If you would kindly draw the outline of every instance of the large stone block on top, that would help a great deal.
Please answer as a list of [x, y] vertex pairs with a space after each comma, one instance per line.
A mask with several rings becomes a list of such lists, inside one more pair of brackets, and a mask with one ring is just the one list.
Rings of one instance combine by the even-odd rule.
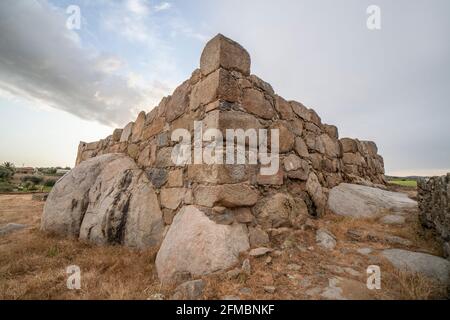
[[232, 266], [238, 262], [239, 253], [249, 249], [249, 245], [248, 234], [246, 226], [242, 224], [225, 225], [217, 224], [211, 220], [200, 210], [195, 206], [184, 206], [175, 217], [156, 257], [156, 264], [157, 272], [161, 282], [169, 282], [174, 279], [180, 274], [189, 274], [194, 277], [225, 269]]
[[220, 34], [218, 34], [206, 44], [201, 56], [200, 63], [200, 67], [202, 74], [207, 75], [219, 68], [238, 71], [245, 75], [250, 75], [250, 69], [251, 61], [249, 53], [238, 43]]

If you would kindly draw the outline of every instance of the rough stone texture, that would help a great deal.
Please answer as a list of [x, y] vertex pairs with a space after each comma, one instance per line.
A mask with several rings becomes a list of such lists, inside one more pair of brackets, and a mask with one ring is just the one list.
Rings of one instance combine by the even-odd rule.
[[307, 207], [304, 201], [300, 199], [295, 199], [291, 195], [282, 193], [276, 193], [275, 195], [269, 196], [258, 202], [254, 209], [255, 216], [259, 224], [265, 228], [272, 228], [287, 227], [296, 225], [299, 218], [306, 217], [308, 213]]
[[351, 184], [343, 183], [338, 186], [330, 190], [328, 201], [328, 206], [333, 212], [339, 215], [367, 218], [379, 216], [384, 212], [390, 211], [394, 212], [406, 210], [414, 210], [417, 206], [417, 202], [407, 197], [406, 194], [387, 191], [375, 188]]
[[156, 266], [159, 277], [161, 281], [166, 282], [171, 280], [178, 273], [188, 272], [194, 277], [220, 270], [230, 267], [238, 262], [238, 256], [240, 252], [245, 251], [249, 248], [247, 229], [244, 225], [238, 224], [228, 226], [216, 224], [207, 217], [204, 213], [194, 206], [186, 206], [181, 209], [174, 219], [157, 255], [156, 260]]
[[14, 223], [9, 223], [5, 225], [0, 227], [0, 236], [3, 236], [13, 232], [16, 231], [23, 229], [27, 227], [27, 225]]
[[450, 262], [445, 259], [425, 253], [415, 252], [399, 249], [387, 249], [382, 252], [382, 255], [390, 261], [396, 268], [406, 270], [411, 272], [420, 273], [435, 279], [444, 284], [448, 284], [450, 279]]
[[195, 203], [202, 206], [211, 207], [218, 205], [229, 207], [251, 206], [255, 205], [258, 199], [258, 192], [253, 188], [246, 184], [226, 184], [228, 185], [210, 186], [200, 186], [194, 189], [194, 193]]
[[420, 213], [419, 216], [421, 222], [424, 227], [434, 229], [442, 242], [445, 255], [450, 259], [450, 172], [447, 175], [439, 177], [434, 177], [427, 179], [419, 179], [418, 184], [418, 200]]
[[319, 229], [316, 233], [316, 241], [319, 246], [325, 249], [330, 250], [334, 249], [336, 245], [336, 241], [335, 236], [331, 234], [328, 230], [323, 229]]
[[133, 160], [121, 154], [108, 154], [88, 160], [76, 167], [58, 181], [50, 193], [44, 208], [41, 225], [42, 230], [77, 237], [100, 244], [115, 243], [138, 247], [157, 246], [162, 239], [163, 227], [162, 214], [160, 210], [155, 191], [142, 170], [138, 168]]
[[200, 59], [200, 69], [203, 74], [206, 75], [221, 67], [226, 69], [238, 71], [245, 75], [250, 75], [250, 56], [246, 50], [239, 44], [231, 40], [220, 34], [218, 34], [206, 44]]
[[200, 280], [194, 280], [185, 282], [178, 286], [175, 290], [174, 298], [177, 300], [183, 299], [190, 300], [195, 300], [199, 298], [202, 294], [206, 284], [203, 280], [199, 279]]

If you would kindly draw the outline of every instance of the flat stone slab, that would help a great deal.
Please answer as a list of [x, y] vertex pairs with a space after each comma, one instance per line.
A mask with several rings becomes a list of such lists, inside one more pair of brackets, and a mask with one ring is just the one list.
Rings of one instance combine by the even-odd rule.
[[9, 223], [5, 225], [0, 227], [0, 236], [3, 236], [7, 234], [11, 233], [15, 231], [23, 229], [27, 227], [27, 225], [14, 223]]
[[328, 205], [331, 211], [339, 215], [348, 216], [358, 218], [368, 218], [377, 217], [383, 213], [388, 212], [396, 212], [409, 211], [417, 208], [417, 202], [409, 198], [403, 193], [392, 192], [370, 187], [359, 185], [343, 183], [333, 188], [332, 188], [329, 194]]
[[450, 262], [446, 259], [428, 254], [399, 249], [387, 249], [382, 252], [382, 256], [386, 258], [398, 269], [402, 269], [410, 272], [419, 273], [435, 279], [442, 283], [447, 284], [450, 280]]

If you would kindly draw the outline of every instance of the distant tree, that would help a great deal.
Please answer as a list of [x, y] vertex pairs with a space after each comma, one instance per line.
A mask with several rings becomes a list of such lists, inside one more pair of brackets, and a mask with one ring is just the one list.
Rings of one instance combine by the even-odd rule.
[[15, 168], [15, 165], [11, 162], [5, 162], [1, 165], [6, 168], [13, 169]]
[[49, 187], [53, 187], [56, 183], [57, 180], [55, 179], [46, 179], [44, 182], [44, 186]]
[[15, 172], [10, 169], [2, 165], [1, 167], [0, 165], [0, 180], [3, 181], [9, 181], [12, 176], [13, 176], [14, 173]]

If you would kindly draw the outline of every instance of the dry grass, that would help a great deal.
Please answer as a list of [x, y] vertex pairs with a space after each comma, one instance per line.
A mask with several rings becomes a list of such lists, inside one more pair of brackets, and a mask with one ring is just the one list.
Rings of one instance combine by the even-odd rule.
[[[416, 215], [411, 215], [405, 227], [383, 226], [373, 219], [350, 219], [329, 214], [314, 222], [316, 228], [323, 227], [333, 232], [337, 239], [337, 248], [332, 251], [325, 251], [315, 244], [315, 229], [293, 230], [272, 238], [272, 247], [282, 249], [278, 252], [271, 254], [272, 261], [266, 262], [267, 257], [250, 258], [252, 271], [250, 275], [242, 275], [229, 280], [224, 272], [203, 277], [207, 283], [202, 299], [220, 299], [227, 295], [237, 296], [243, 299], [322, 299], [320, 293], [328, 284], [328, 279], [337, 276], [352, 280], [349, 288], [356, 298], [385, 299], [428, 299], [444, 296], [443, 288], [439, 288], [427, 278], [397, 271], [376, 253], [368, 256], [357, 253], [356, 248], [369, 247], [377, 251], [390, 246], [382, 241], [351, 241], [346, 235], [348, 229], [358, 229], [377, 234], [396, 234], [413, 242], [412, 248], [436, 253], [438, 247], [429, 234], [421, 232]], [[173, 294], [173, 287], [161, 287], [156, 274], [154, 265], [155, 251], [139, 251], [117, 246], [96, 246], [73, 239], [65, 239], [43, 233], [39, 229], [40, 217], [44, 203], [31, 200], [31, 195], [11, 196], [0, 196], [0, 225], [10, 222], [25, 223], [31, 227], [0, 238], [0, 299], [146, 299], [156, 293], [161, 293], [168, 298]], [[373, 264], [381, 265], [382, 273], [382, 290], [370, 291], [365, 287], [367, 267]], [[78, 265], [81, 269], [81, 290], [68, 290], [66, 286], [67, 277], [66, 268], [70, 265]], [[276, 286], [276, 293], [267, 293], [263, 286]], [[343, 273], [344, 268], [351, 268], [356, 274]], [[293, 264], [300, 266], [294, 270], [288, 266]], [[250, 294], [243, 292], [243, 288], [251, 289]], [[243, 255], [240, 262], [248, 257]]]
[[[21, 195], [19, 196], [0, 196], [0, 218], [1, 224], [8, 222], [25, 223], [31, 227], [0, 238], [0, 299], [146, 299], [153, 293], [162, 292], [154, 270], [155, 251], [137, 251], [117, 246], [111, 246], [105, 247], [95, 246], [72, 239], [64, 239], [43, 233], [39, 229], [40, 214], [44, 203], [31, 200], [31, 195]], [[66, 284], [67, 277], [66, 268], [70, 265], [78, 265], [81, 269], [82, 290], [68, 290]]]

